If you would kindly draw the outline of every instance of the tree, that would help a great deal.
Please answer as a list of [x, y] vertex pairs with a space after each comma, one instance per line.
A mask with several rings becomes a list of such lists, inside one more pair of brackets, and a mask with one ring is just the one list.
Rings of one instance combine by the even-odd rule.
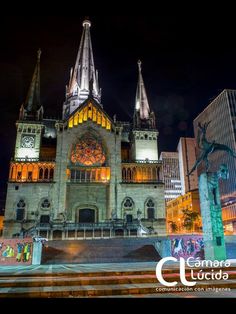
[[183, 221], [184, 221], [183, 225], [187, 230], [192, 231], [193, 231], [194, 223], [195, 221], [199, 219], [199, 213], [195, 211], [191, 211], [187, 209], [183, 209], [185, 210], [182, 210], [183, 214]]
[[173, 221], [168, 221], [169, 224], [171, 229], [171, 232], [175, 233], [178, 229], [178, 228], [177, 224]]

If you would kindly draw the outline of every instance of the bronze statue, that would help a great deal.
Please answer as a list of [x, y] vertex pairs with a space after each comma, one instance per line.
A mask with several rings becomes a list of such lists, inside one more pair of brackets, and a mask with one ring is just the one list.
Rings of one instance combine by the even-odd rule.
[[206, 172], [208, 172], [209, 168], [209, 163], [208, 156], [213, 153], [217, 151], [225, 151], [232, 156], [236, 158], [236, 153], [230, 148], [226, 145], [217, 143], [215, 141], [211, 142], [208, 141], [206, 137], [206, 132], [207, 128], [211, 121], [208, 122], [203, 124], [202, 126], [200, 122], [199, 121], [198, 126], [199, 130], [197, 139], [199, 148], [202, 150], [200, 156], [196, 161], [193, 167], [189, 173], [186, 175], [190, 176], [193, 171], [197, 169], [197, 168], [203, 160], [205, 163], [206, 168]]

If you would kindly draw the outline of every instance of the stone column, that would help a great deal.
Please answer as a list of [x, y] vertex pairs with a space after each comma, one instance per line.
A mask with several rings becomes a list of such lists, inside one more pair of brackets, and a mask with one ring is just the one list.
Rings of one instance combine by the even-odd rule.
[[155, 248], [157, 252], [158, 252], [161, 257], [162, 258], [172, 256], [171, 249], [171, 242], [170, 238], [166, 237], [165, 238], [161, 238], [161, 239], [156, 241], [155, 244]]
[[34, 242], [33, 245], [33, 250], [32, 261], [32, 265], [39, 265], [41, 264], [42, 250], [42, 242], [40, 241], [36, 242]]
[[203, 234], [205, 253], [205, 260], [216, 260], [220, 261], [226, 259], [226, 252], [224, 236], [222, 217], [222, 212], [220, 198], [218, 177], [217, 173], [202, 173], [199, 178], [199, 191], [201, 212], [203, 229]]

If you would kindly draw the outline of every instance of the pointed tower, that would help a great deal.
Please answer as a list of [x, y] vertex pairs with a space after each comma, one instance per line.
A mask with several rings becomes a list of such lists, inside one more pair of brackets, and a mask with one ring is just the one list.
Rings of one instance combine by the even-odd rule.
[[30, 86], [25, 102], [22, 105], [20, 111], [19, 120], [37, 121], [41, 121], [43, 117], [43, 108], [40, 101], [40, 62], [41, 50], [39, 49], [37, 53], [37, 61]]
[[134, 128], [151, 129], [156, 129], [155, 118], [155, 114], [150, 109], [147, 96], [145, 87], [142, 75], [142, 70], [141, 66], [142, 64], [140, 60], [139, 59], [138, 64], [139, 74], [136, 95], [135, 109], [134, 116]]
[[132, 141], [132, 156], [133, 160], [138, 161], [154, 161], [158, 160], [158, 148], [157, 146], [158, 132], [156, 128], [155, 116], [154, 112], [150, 110], [146, 91], [142, 75], [141, 61], [138, 61], [138, 67], [139, 73], [137, 89], [136, 94], [135, 106], [133, 122]]
[[83, 31], [78, 53], [75, 65], [75, 67], [71, 69], [70, 79], [69, 84], [66, 88], [66, 100], [63, 107], [63, 118], [65, 119], [75, 110], [91, 95], [100, 105], [101, 99], [101, 90], [99, 89], [98, 78], [98, 73], [95, 68], [93, 54], [91, 38], [90, 32], [91, 22], [86, 19], [83, 23]]
[[41, 51], [39, 48], [37, 55], [37, 61], [30, 86], [28, 92], [25, 102], [21, 106], [20, 110], [19, 119], [16, 124], [17, 128], [17, 133], [15, 151], [15, 159], [22, 159], [20, 160], [31, 159], [35, 160], [39, 159], [40, 146], [41, 144], [42, 131], [44, 127], [43, 122], [43, 108], [41, 104], [40, 97], [40, 61]]

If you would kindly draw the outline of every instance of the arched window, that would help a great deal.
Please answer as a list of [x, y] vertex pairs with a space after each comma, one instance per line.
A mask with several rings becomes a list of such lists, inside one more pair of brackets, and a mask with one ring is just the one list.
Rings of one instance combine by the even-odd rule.
[[123, 204], [123, 209], [126, 210], [133, 210], [134, 206], [134, 204], [133, 200], [129, 197], [128, 197], [124, 199]]
[[131, 224], [133, 220], [133, 215], [134, 203], [132, 199], [133, 198], [127, 197], [126, 197], [123, 202], [122, 204], [123, 218], [126, 222], [126, 223]]
[[44, 199], [42, 203], [41, 202], [41, 207], [42, 209], [46, 209], [50, 208], [51, 205], [48, 199]]
[[54, 170], [52, 167], [50, 170], [50, 175], [49, 173], [50, 180], [53, 180], [54, 174]]
[[25, 215], [25, 209], [26, 205], [24, 200], [22, 199], [21, 198], [17, 204], [16, 215], [16, 220], [18, 221], [22, 221], [24, 219]]
[[46, 168], [44, 174], [44, 179], [47, 180], [48, 180], [49, 175], [49, 171], [48, 168]]
[[43, 180], [43, 168], [40, 168], [39, 171], [39, 180]]
[[136, 168], [133, 168], [132, 171], [132, 181], [135, 182], [137, 181], [137, 177]]
[[122, 171], [122, 179], [123, 181], [127, 181], [126, 172], [126, 168], [123, 168]]
[[155, 219], [155, 205], [152, 199], [148, 199], [146, 203], [147, 215], [147, 219]]
[[129, 167], [127, 170], [127, 181], [130, 182], [131, 180], [131, 170]]

